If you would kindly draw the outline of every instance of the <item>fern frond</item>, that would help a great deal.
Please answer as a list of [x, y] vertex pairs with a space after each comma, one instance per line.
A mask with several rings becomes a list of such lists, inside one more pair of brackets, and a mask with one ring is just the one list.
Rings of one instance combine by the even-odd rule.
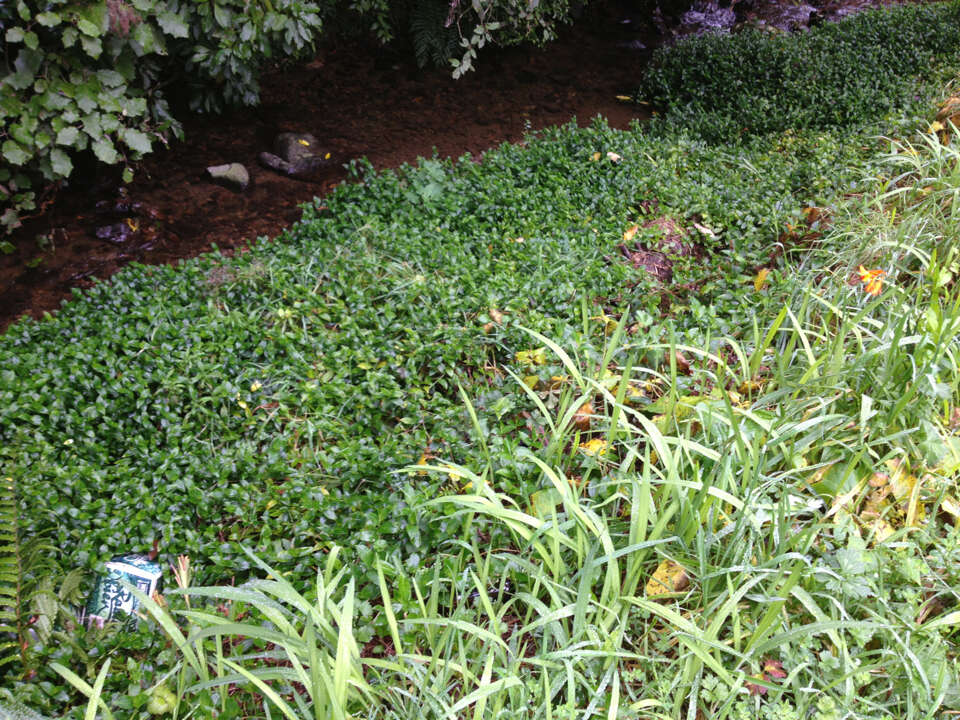
[[19, 620], [19, 598], [21, 587], [21, 580], [17, 506], [13, 478], [8, 477], [0, 479], [0, 669], [21, 660], [18, 656], [20, 643]]
[[47, 720], [44, 716], [20, 704], [8, 705], [4, 704], [0, 704], [0, 720]]
[[30, 619], [37, 616], [35, 608], [39, 596], [44, 590], [37, 578], [49, 577], [51, 547], [37, 538], [23, 543], [19, 530], [19, 515], [15, 484], [12, 477], [0, 478], [0, 675], [11, 666], [18, 667], [22, 671], [27, 669], [27, 655], [30, 644]]
[[14, 478], [4, 476], [0, 481], [0, 679], [14, 667], [25, 673], [28, 669], [29, 653], [34, 641], [39, 638], [43, 643], [49, 639], [58, 616], [77, 595], [82, 576], [79, 572], [68, 575], [58, 593], [55, 589], [55, 577], [54, 548], [42, 538], [22, 539], [19, 526], [19, 507]]
[[431, 64], [439, 66], [447, 66], [450, 58], [454, 57], [459, 47], [459, 35], [455, 27], [447, 27], [446, 23], [449, 13], [449, 4], [443, 0], [423, 0], [414, 4], [410, 9], [410, 29], [417, 63], [421, 67]]

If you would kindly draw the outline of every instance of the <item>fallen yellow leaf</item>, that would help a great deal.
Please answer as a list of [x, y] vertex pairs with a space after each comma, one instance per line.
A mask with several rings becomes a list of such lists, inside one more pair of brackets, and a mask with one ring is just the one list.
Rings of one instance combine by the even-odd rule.
[[546, 348], [541, 347], [536, 349], [530, 350], [518, 351], [515, 355], [516, 363], [528, 366], [541, 365], [545, 365], [547, 361], [546, 354]]
[[639, 225], [635, 224], [626, 230], [623, 234], [623, 238], [624, 242], [629, 242], [635, 236], [639, 229]]
[[656, 596], [681, 591], [686, 588], [689, 583], [689, 578], [684, 568], [671, 560], [662, 560], [645, 586], [645, 595], [650, 596]]
[[940, 508], [954, 519], [955, 524], [960, 525], [960, 505], [954, 497], [946, 496], [941, 503]]
[[596, 152], [591, 156], [591, 160], [595, 162], [596, 161], [600, 159], [602, 155], [600, 151]]
[[587, 401], [578, 409], [573, 418], [573, 423], [576, 428], [583, 432], [585, 432], [589, 430], [594, 411], [592, 401]]
[[603, 323], [605, 335], [609, 335], [614, 331], [618, 324], [618, 321], [606, 315], [602, 310], [600, 315], [591, 317], [590, 319]]
[[896, 499], [901, 501], [909, 497], [913, 490], [917, 482], [916, 476], [909, 474], [903, 461], [898, 459], [894, 460], [888, 460], [886, 464], [889, 471], [889, 481], [893, 494]]
[[769, 272], [769, 268], [761, 268], [757, 273], [753, 281], [756, 292], [762, 291], [767, 286], [767, 279]]
[[[426, 465], [434, 456], [428, 452], [423, 452], [419, 458], [416, 463], [416, 465]], [[420, 469], [416, 473], [417, 476], [428, 476], [428, 471]]]
[[602, 439], [592, 439], [580, 446], [580, 450], [585, 454], [592, 457], [602, 456], [607, 451], [608, 443]]
[[[740, 394], [750, 394], [759, 391], [764, 387], [766, 380], [761, 379], [759, 380], [746, 380], [739, 385], [737, 389]], [[731, 392], [731, 400], [733, 400], [732, 396]], [[739, 397], [735, 399], [739, 401]]]
[[626, 388], [625, 399], [628, 404], [636, 404], [640, 399], [645, 397], [645, 393], [643, 389], [630, 382]]
[[895, 531], [892, 525], [882, 518], [876, 518], [870, 523], [869, 528], [873, 534], [873, 544], [881, 544], [891, 536]]

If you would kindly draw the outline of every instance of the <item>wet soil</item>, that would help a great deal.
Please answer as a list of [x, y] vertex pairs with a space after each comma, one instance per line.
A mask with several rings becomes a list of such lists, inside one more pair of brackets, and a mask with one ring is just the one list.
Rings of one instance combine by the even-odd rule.
[[[0, 331], [25, 313], [38, 317], [59, 307], [72, 288], [84, 288], [131, 263], [173, 263], [217, 247], [225, 253], [277, 233], [301, 217], [299, 205], [327, 193], [346, 178], [345, 162], [365, 156], [379, 169], [433, 155], [458, 157], [468, 152], [475, 158], [499, 143], [520, 141], [527, 131], [575, 120], [583, 126], [600, 114], [615, 128], [626, 128], [643, 110], [616, 97], [631, 93], [655, 38], [623, 22], [623, 14], [602, 5], [545, 48], [524, 47], [492, 50], [480, 56], [477, 70], [456, 81], [443, 69], [418, 69], [411, 52], [372, 45], [329, 46], [308, 64], [264, 77], [261, 107], [185, 119], [186, 140], [147, 157], [134, 180], [121, 195], [115, 171], [77, 177], [42, 218], [26, 223], [13, 240], [17, 252], [0, 258]], [[287, 131], [314, 134], [332, 161], [330, 168], [305, 181], [285, 177], [257, 165], [257, 154], [271, 148], [274, 135]], [[211, 183], [204, 175], [208, 165], [242, 162], [251, 173], [251, 187], [242, 194]]]

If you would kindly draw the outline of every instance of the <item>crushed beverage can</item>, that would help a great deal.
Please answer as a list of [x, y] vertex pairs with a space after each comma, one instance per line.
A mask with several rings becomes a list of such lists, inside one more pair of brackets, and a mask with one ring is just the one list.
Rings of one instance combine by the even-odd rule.
[[106, 563], [107, 574], [99, 577], [86, 605], [86, 616], [88, 624], [95, 624], [101, 627], [108, 621], [115, 619], [122, 614], [126, 615], [128, 621], [135, 618], [134, 612], [139, 608], [140, 602], [123, 583], [132, 585], [149, 597], [157, 591], [162, 575], [162, 570], [159, 564], [150, 560], [146, 555], [130, 554], [116, 557]]

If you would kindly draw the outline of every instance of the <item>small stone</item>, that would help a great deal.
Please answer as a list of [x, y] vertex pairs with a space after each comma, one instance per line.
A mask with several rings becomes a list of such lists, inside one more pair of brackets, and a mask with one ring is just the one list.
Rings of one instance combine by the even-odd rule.
[[231, 163], [222, 165], [213, 166], [207, 167], [207, 172], [213, 182], [229, 189], [239, 192], [246, 190], [250, 182], [250, 176], [245, 166], [239, 163]]
[[126, 244], [132, 236], [139, 230], [138, 223], [132, 220], [120, 222], [102, 226], [96, 228], [95, 234], [98, 239], [118, 245]]
[[309, 133], [288, 133], [280, 133], [274, 140], [274, 154], [291, 164], [296, 165], [303, 160], [313, 158], [319, 154], [319, 144], [317, 138]]
[[310, 135], [303, 136], [287, 133], [283, 135], [291, 136], [298, 139], [293, 146], [288, 142], [281, 142], [279, 137], [275, 147], [281, 152], [277, 154], [262, 151], [258, 156], [259, 163], [265, 167], [288, 177], [304, 180], [311, 178], [319, 171], [331, 166], [330, 154], [314, 153], [312, 144], [302, 146], [301, 141], [308, 142], [302, 138], [314, 138]]
[[281, 174], [290, 176], [294, 174], [295, 170], [294, 166], [289, 162], [281, 157], [272, 153], [266, 152], [262, 152], [258, 154], [258, 159], [261, 165], [269, 169], [271, 169]]

